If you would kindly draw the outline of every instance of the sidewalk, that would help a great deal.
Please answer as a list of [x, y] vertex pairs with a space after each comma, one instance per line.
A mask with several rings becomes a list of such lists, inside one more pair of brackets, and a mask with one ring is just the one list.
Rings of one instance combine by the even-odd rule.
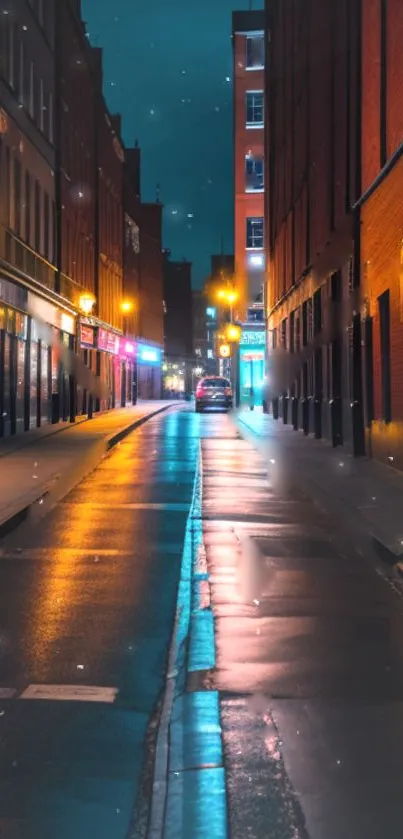
[[80, 419], [74, 424], [59, 423], [56, 427], [52, 425], [0, 442], [0, 467], [2, 478], [0, 485], [0, 538], [4, 537], [28, 517], [41, 518], [93, 469], [112, 447], [138, 426], [151, 417], [174, 406], [171, 402], [143, 401], [134, 406], [96, 415], [91, 419]]
[[[400, 778], [403, 770], [403, 652], [401, 642], [403, 627], [401, 598], [355, 550], [357, 542], [351, 540], [346, 550], [344, 528], [296, 487], [310, 470], [310, 460], [299, 455], [298, 441], [289, 451], [278, 442], [281, 435], [266, 417], [252, 417], [251, 423], [270, 438], [261, 440], [263, 457], [254, 441], [208, 437], [202, 441], [203, 485], [203, 534], [215, 636], [215, 657], [198, 676], [196, 691], [218, 694], [230, 839], [322, 839], [398, 837], [402, 818]], [[343, 494], [345, 479], [332, 478], [332, 469], [349, 470], [353, 484], [365, 491], [365, 475], [344, 457], [336, 462], [327, 458], [325, 446], [315, 463], [318, 496], [327, 494], [333, 511], [335, 486]], [[209, 828], [181, 836], [224, 837], [226, 833], [214, 833], [214, 818]], [[374, 481], [371, 463], [362, 464]], [[234, 432], [237, 423], [227, 419]], [[342, 507], [349, 512], [347, 500]]]
[[241, 434], [252, 442], [265, 459], [271, 479], [275, 481], [281, 490], [298, 486], [323, 509], [339, 518], [344, 531], [356, 540], [355, 544], [359, 553], [373, 551], [389, 564], [398, 563], [403, 556], [403, 474], [389, 466], [366, 458], [355, 458], [344, 448], [333, 449], [327, 441], [319, 441], [295, 431], [291, 427], [260, 412], [238, 412], [236, 422]]

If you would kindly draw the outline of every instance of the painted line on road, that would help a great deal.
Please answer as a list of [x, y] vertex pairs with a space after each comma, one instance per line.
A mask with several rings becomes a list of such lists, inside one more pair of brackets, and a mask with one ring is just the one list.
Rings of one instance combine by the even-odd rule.
[[[84, 502], [79, 506], [85, 506], [95, 511], [104, 509], [113, 510], [141, 510], [183, 512], [188, 513], [189, 508], [189, 504], [175, 503], [116, 503]], [[77, 507], [77, 503], [72, 501], [71, 506]]]
[[23, 700], [47, 700], [58, 701], [93, 702], [110, 704], [114, 702], [118, 692], [118, 688], [108, 687], [102, 687], [79, 685], [29, 685], [19, 698]]

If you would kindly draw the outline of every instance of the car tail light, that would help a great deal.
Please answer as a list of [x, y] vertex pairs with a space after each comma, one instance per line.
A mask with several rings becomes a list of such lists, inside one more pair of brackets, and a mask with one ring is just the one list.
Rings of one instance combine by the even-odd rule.
[[203, 395], [204, 391], [204, 387], [199, 385], [196, 390], [196, 396], [199, 397]]
[[232, 396], [232, 389], [231, 387], [227, 387], [226, 389], [225, 387], [225, 395], [228, 396]]

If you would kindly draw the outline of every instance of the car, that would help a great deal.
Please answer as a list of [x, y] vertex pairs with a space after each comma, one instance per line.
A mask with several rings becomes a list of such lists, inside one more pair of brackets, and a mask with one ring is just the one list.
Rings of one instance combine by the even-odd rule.
[[195, 397], [195, 409], [198, 414], [209, 408], [215, 408], [229, 411], [233, 406], [233, 394], [230, 381], [226, 378], [214, 376], [202, 378], [197, 386]]

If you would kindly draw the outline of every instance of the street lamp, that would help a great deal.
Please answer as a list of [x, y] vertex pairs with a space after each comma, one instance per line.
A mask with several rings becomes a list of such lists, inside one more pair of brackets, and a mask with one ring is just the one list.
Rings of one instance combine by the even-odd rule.
[[80, 311], [83, 315], [87, 317], [91, 315], [94, 307], [96, 303], [96, 299], [94, 295], [90, 293], [83, 293], [79, 299], [79, 303], [78, 307]]
[[[94, 295], [90, 293], [84, 293], [80, 296], [78, 308], [84, 317], [89, 317], [92, 313], [97, 300]], [[93, 397], [91, 391], [88, 395], [88, 419], [92, 419], [93, 415]], [[78, 343], [77, 352], [79, 348], [81, 340], [81, 318], [79, 318], [78, 329], [78, 335], [77, 337]]]
[[120, 306], [120, 310], [123, 315], [128, 315], [132, 313], [134, 309], [134, 303], [132, 300], [126, 299], [121, 302]]

